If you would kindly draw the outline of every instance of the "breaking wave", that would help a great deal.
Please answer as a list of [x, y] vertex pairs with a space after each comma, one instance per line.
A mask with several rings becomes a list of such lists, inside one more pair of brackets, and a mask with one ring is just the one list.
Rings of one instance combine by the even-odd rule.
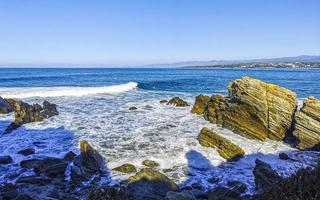
[[49, 97], [70, 96], [80, 96], [100, 94], [117, 93], [121, 93], [129, 91], [134, 89], [138, 87], [138, 83], [134, 82], [129, 82], [129, 83], [117, 85], [98, 87], [45, 87], [11, 88], [0, 88], [0, 96], [4, 97], [5, 98], [19, 98], [42, 97]]

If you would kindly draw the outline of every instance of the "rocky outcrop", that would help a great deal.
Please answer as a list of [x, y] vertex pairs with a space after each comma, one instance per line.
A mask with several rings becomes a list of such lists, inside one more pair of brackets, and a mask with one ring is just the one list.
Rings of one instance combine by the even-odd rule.
[[211, 122], [222, 126], [222, 127], [230, 129], [239, 134], [246, 137], [262, 140], [269, 138], [275, 140], [282, 140], [285, 136], [286, 132], [291, 129], [293, 115], [296, 108], [296, 94], [289, 90], [276, 85], [266, 83], [259, 80], [248, 77], [244, 77], [244, 78], [232, 81], [228, 86], [228, 96], [212, 95], [203, 113], [205, 118]]
[[200, 132], [198, 139], [200, 144], [205, 147], [209, 147], [216, 148], [220, 155], [227, 160], [231, 161], [232, 160], [237, 160], [242, 157], [245, 153], [242, 149], [227, 139], [219, 135], [213, 131], [207, 128], [203, 128]]
[[129, 177], [128, 182], [127, 190], [128, 192], [133, 198], [138, 200], [149, 199], [157, 200], [157, 199], [161, 200], [165, 198], [166, 194], [170, 191], [177, 191], [179, 190], [177, 185], [171, 180], [167, 177], [159, 172], [153, 170], [149, 168], [145, 168], [136, 174], [136, 175]]
[[6, 114], [14, 111], [14, 107], [12, 107], [12, 105], [7, 100], [2, 98], [1, 96], [0, 98], [0, 114]]
[[31, 105], [22, 101], [16, 101], [14, 100], [10, 103], [14, 103], [15, 116], [15, 120], [14, 121], [5, 131], [5, 133], [9, 133], [23, 124], [33, 122], [41, 121], [48, 118], [59, 114], [57, 110], [57, 106], [46, 101], [43, 102], [43, 106], [36, 104]]
[[316, 148], [320, 149], [319, 147], [320, 143], [320, 100], [315, 98], [316, 97], [310, 97], [306, 99], [305, 98], [303, 105], [303, 106], [295, 115], [295, 125], [293, 133], [293, 135], [297, 138], [298, 142], [298, 147], [301, 149], [307, 149]]
[[129, 163], [125, 164], [124, 164], [118, 167], [112, 169], [112, 170], [117, 171], [123, 173], [133, 173], [137, 172], [137, 170], [135, 166], [131, 164], [127, 164]]
[[206, 95], [199, 95], [197, 96], [196, 97], [195, 102], [193, 107], [191, 111], [193, 113], [199, 114], [203, 114], [206, 109], [207, 106], [210, 99], [210, 97]]
[[190, 105], [185, 101], [182, 99], [178, 97], [173, 97], [172, 100], [171, 98], [167, 104], [168, 105], [173, 105], [179, 107], [185, 107]]
[[274, 171], [270, 165], [258, 159], [255, 161], [256, 165], [253, 171], [253, 172], [255, 179], [256, 189], [257, 187], [258, 191], [264, 191], [274, 186], [279, 182], [281, 181], [281, 177]]

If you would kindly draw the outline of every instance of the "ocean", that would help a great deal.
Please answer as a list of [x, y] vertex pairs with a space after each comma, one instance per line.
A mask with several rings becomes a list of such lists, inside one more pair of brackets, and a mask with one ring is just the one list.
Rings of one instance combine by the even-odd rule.
[[[195, 96], [199, 94], [227, 94], [227, 84], [232, 80], [248, 76], [285, 87], [296, 92], [301, 104], [303, 98], [310, 96], [320, 97], [319, 85], [320, 81], [320, 69], [226, 69], [220, 68], [210, 69], [172, 68], [168, 69], [130, 68], [125, 68], [49, 69], [34, 68], [30, 69], [8, 69], [2, 68], [0, 72], [0, 96], [8, 98], [17, 98], [29, 103], [41, 103], [44, 99], [58, 105], [59, 115], [40, 122], [27, 124], [21, 127], [10, 134], [0, 136], [0, 155], [11, 155], [14, 159], [14, 164], [10, 165], [0, 166], [0, 182], [13, 181], [17, 178], [14, 174], [20, 169], [18, 163], [26, 157], [16, 154], [19, 150], [30, 147], [35, 148], [36, 154], [28, 157], [54, 156], [61, 157], [70, 150], [79, 152], [78, 145], [81, 140], [86, 140], [104, 156], [107, 168], [111, 169], [125, 163], [135, 164], [139, 170], [143, 167], [141, 162], [146, 159], [157, 161], [160, 165], [159, 170], [180, 184], [186, 186], [196, 182], [202, 184], [206, 189], [225, 184], [232, 179], [247, 183], [249, 193], [254, 191], [254, 180], [252, 171], [256, 157], [266, 161], [283, 176], [288, 176], [302, 166], [309, 166], [314, 160], [314, 152], [302, 152], [298, 154], [300, 162], [285, 161], [278, 158], [278, 153], [283, 152], [291, 153], [298, 151], [285, 143], [268, 140], [263, 142], [244, 138], [230, 131], [209, 123], [200, 116], [190, 113], [191, 107], [176, 107], [159, 103], [160, 100], [178, 96], [193, 104]], [[202, 127], [210, 127], [244, 149], [246, 153], [245, 157], [236, 162], [227, 162], [219, 155], [215, 149], [205, 148], [198, 143], [197, 136]], [[0, 116], [0, 134], [14, 120], [13, 113]], [[128, 176], [110, 170], [107, 181], [114, 182], [125, 180]], [[219, 177], [217, 182], [208, 181], [208, 177]], [[32, 171], [24, 170], [22, 174], [32, 174]], [[128, 110], [132, 106], [136, 106], [138, 110]]]

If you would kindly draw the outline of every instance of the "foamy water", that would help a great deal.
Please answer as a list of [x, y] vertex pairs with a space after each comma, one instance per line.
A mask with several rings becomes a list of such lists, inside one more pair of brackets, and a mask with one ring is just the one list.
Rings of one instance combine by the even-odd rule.
[[[136, 84], [129, 83], [123, 85], [95, 88], [95, 94], [85, 88], [78, 88], [76, 93], [86, 95], [58, 95], [52, 94], [48, 91], [57, 91], [57, 88], [37, 88], [35, 93], [24, 94], [21, 89], [11, 88], [0, 92], [6, 91], [8, 96], [13, 95], [21, 95], [19, 97], [30, 103], [36, 102], [40, 103], [45, 99], [58, 105], [59, 115], [41, 122], [27, 124], [10, 134], [0, 136], [0, 152], [4, 155], [11, 154], [14, 159], [14, 164], [6, 166], [0, 166], [0, 181], [14, 180], [14, 176], [8, 178], [19, 168], [18, 163], [25, 158], [16, 152], [27, 147], [32, 147], [36, 149], [36, 155], [31, 155], [27, 158], [47, 155], [62, 157], [67, 151], [72, 150], [78, 152], [79, 141], [85, 139], [105, 157], [107, 167], [111, 169], [125, 163], [132, 163], [139, 169], [143, 168], [141, 162], [146, 159], [156, 160], [160, 165], [159, 170], [182, 185], [189, 185], [195, 182], [201, 183], [207, 189], [220, 185], [224, 185], [228, 180], [238, 180], [248, 184], [249, 192], [254, 190], [254, 180], [252, 171], [256, 157], [270, 163], [282, 176], [288, 176], [299, 168], [309, 166], [313, 164], [318, 155], [313, 152], [299, 152], [283, 143], [269, 140], [262, 142], [245, 138], [209, 123], [200, 116], [190, 113], [191, 107], [181, 108], [158, 103], [163, 99], [168, 99], [174, 96], [180, 96], [192, 104], [194, 100], [194, 95], [186, 93], [163, 92], [157, 91], [149, 91], [136, 88]], [[245, 157], [236, 162], [226, 162], [215, 149], [202, 147], [197, 140], [198, 134], [202, 127], [212, 128], [216, 131], [244, 149], [246, 153]], [[0, 131], [4, 130], [13, 118], [12, 114], [0, 116]], [[280, 160], [277, 155], [281, 152], [286, 152], [299, 162]], [[123, 180], [129, 176], [111, 171], [112, 180]], [[219, 182], [212, 184], [207, 181], [208, 177], [219, 177]], [[132, 106], [137, 106], [137, 110], [128, 110]], [[100, 92], [103, 88], [108, 88], [108, 92]], [[29, 175], [32, 171], [25, 171]], [[114, 88], [119, 89], [116, 93]]]

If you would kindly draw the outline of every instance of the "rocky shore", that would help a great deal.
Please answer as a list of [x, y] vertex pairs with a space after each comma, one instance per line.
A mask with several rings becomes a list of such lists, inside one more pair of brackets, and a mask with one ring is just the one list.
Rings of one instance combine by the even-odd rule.
[[[247, 185], [238, 180], [230, 181], [223, 185], [218, 185], [213, 188], [204, 188], [201, 182], [195, 182], [188, 186], [177, 183], [157, 169], [161, 165], [153, 160], [144, 160], [142, 164], [143, 168], [139, 168], [129, 162], [111, 169], [116, 172], [130, 175], [128, 179], [123, 181], [113, 181], [105, 159], [87, 140], [81, 140], [79, 144], [79, 154], [71, 151], [60, 157], [50, 157], [28, 158], [29, 155], [38, 154], [33, 148], [21, 149], [17, 153], [25, 157], [19, 164], [19, 171], [13, 175], [12, 181], [0, 185], [0, 200], [13, 199], [19, 200], [28, 199], [79, 199], [100, 200], [107, 199], [158, 200], [162, 199], [171, 200], [221, 200], [225, 199], [232, 200], [241, 199], [245, 200], [254, 199], [317, 199], [320, 194], [320, 164], [315, 164], [313, 168], [302, 168], [295, 174], [285, 177], [275, 171], [269, 163], [259, 159], [255, 159], [255, 167], [251, 170], [254, 176], [256, 189], [254, 194], [247, 194]], [[285, 88], [248, 77], [232, 81], [228, 86], [228, 96], [214, 95], [198, 95], [190, 112], [201, 116], [208, 121], [222, 128], [231, 130], [242, 137], [248, 138], [259, 141], [271, 140], [285, 142], [290, 141], [289, 145], [295, 146], [297, 151], [319, 151], [320, 139], [320, 101], [314, 97], [310, 97], [304, 100], [302, 109], [298, 109], [296, 93]], [[0, 97], [0, 114], [15, 112], [15, 119], [2, 134], [9, 134], [23, 124], [45, 120], [59, 114], [57, 106], [45, 100], [42, 106], [38, 104], [31, 105], [22, 101], [11, 99], [4, 99]], [[204, 126], [199, 132], [197, 139], [200, 145], [213, 151], [217, 151], [226, 163], [236, 162], [248, 156], [245, 150], [231, 141], [225, 135]], [[191, 104], [177, 96], [169, 100], [161, 100], [160, 104], [165, 106], [187, 107]], [[12, 164], [13, 158], [9, 155], [0, 155], [0, 168]], [[284, 152], [279, 155], [279, 159], [297, 161], [289, 155]], [[206, 181], [214, 183], [218, 181], [219, 177], [207, 176]], [[129, 112], [136, 112], [137, 107], [130, 107]], [[23, 174], [28, 170], [33, 172], [27, 175]]]

